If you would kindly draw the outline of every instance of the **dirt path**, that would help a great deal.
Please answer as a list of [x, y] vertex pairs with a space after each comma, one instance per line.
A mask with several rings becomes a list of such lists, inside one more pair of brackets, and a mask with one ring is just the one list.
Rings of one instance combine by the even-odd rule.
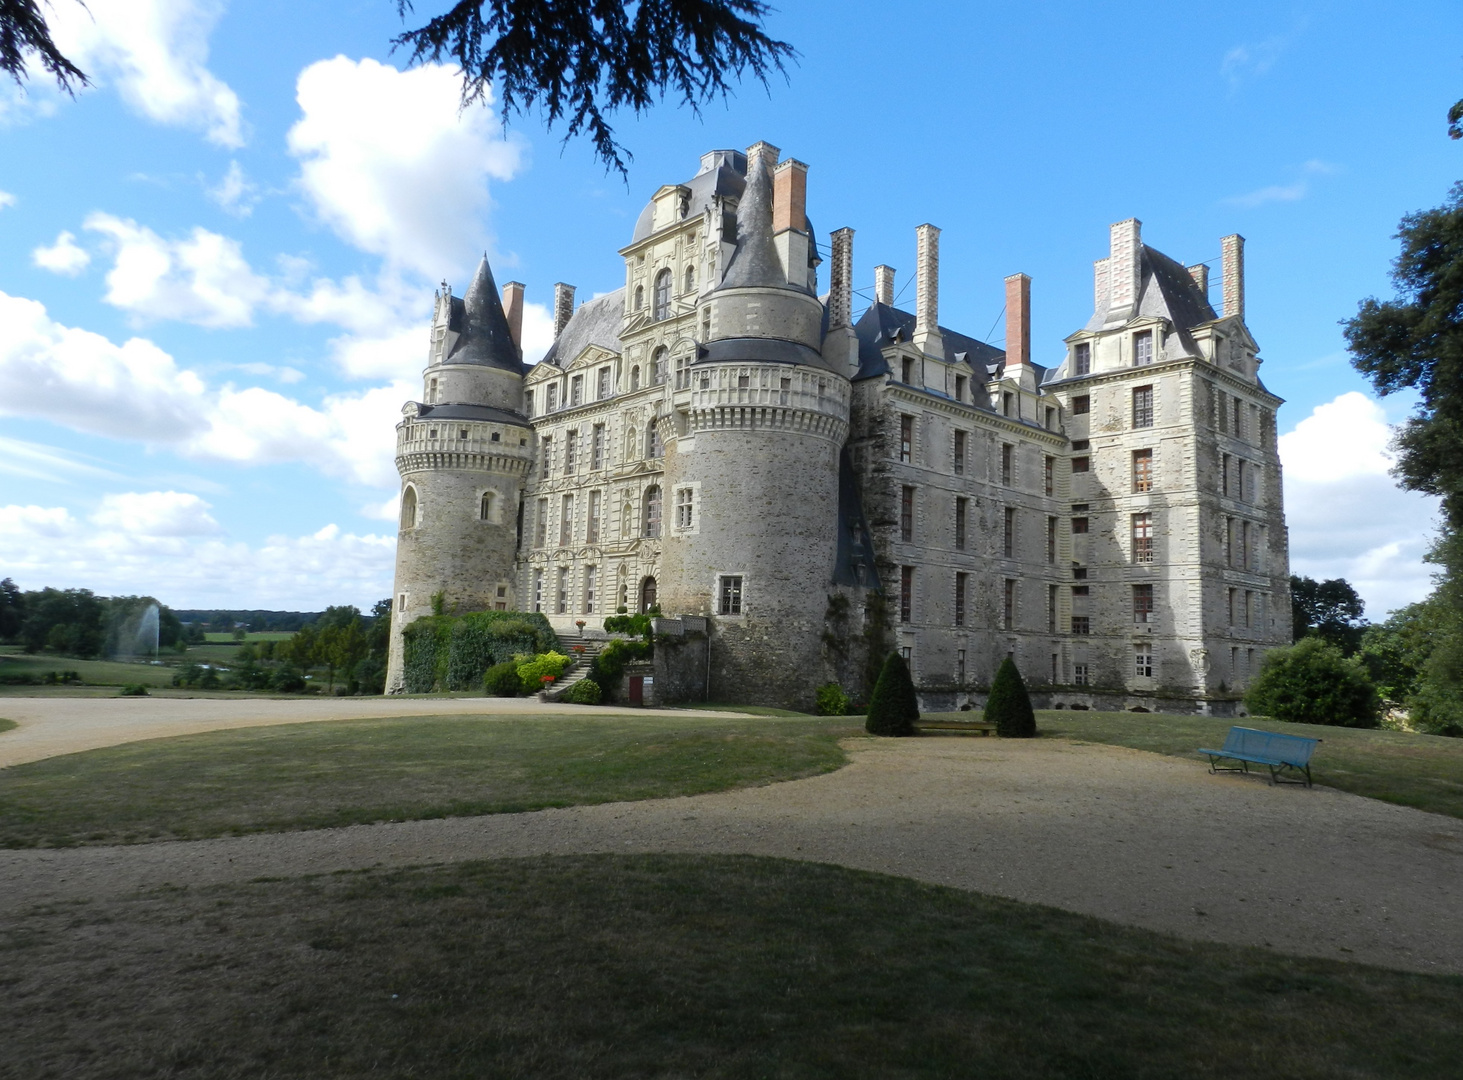
[[1457, 897], [1463, 896], [1463, 822], [1321, 788], [1274, 787], [1253, 778], [1209, 775], [1203, 764], [1118, 748], [1067, 743], [928, 738], [909, 740], [851, 740], [852, 765], [822, 777], [715, 795], [475, 818], [385, 824], [323, 831], [129, 847], [0, 852], [0, 907], [123, 893], [165, 885], [203, 885], [265, 876], [554, 853], [607, 852], [753, 853], [827, 862], [1046, 904], [1189, 938], [1274, 947], [1277, 951], [1367, 962], [1417, 971], [1463, 973], [1463, 921], [1456, 918]]
[[[59, 755], [137, 741], [226, 729], [334, 720], [429, 715], [570, 715], [578, 713], [595, 716], [620, 715], [620, 710], [574, 705], [546, 705], [534, 699], [378, 697], [273, 699], [267, 698], [8, 698], [0, 699], [0, 716], [16, 721], [19, 727], [0, 734], [0, 768]], [[738, 716], [742, 714], [691, 711], [691, 715]], [[644, 710], [627, 710], [634, 715], [645, 715]]]

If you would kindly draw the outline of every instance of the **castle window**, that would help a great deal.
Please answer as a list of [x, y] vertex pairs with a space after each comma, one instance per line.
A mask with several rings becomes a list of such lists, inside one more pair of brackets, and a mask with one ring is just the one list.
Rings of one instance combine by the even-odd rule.
[[827, 385], [826, 381], [820, 380], [817, 386], [817, 394], [819, 409], [826, 407], [826, 399]]
[[967, 541], [967, 515], [968, 499], [963, 497], [957, 497], [955, 501], [955, 518], [954, 545], [957, 550], [965, 550]]
[[688, 487], [677, 490], [676, 515], [675, 521], [677, 527], [683, 529], [691, 528], [693, 523], [693, 507], [694, 491]]
[[560, 614], [567, 614], [568, 606], [569, 567], [560, 567], [558, 571], [557, 582], [556, 612]]
[[1009, 631], [1015, 628], [1015, 624], [1017, 608], [1017, 581], [1013, 579], [1004, 579], [1002, 619], [1002, 629]]
[[1085, 663], [1073, 663], [1073, 682], [1075, 685], [1084, 686], [1089, 684], [1088, 665]]
[[434, 428], [429, 429], [429, 436], [428, 436], [430, 440], [436, 440], [438, 437], [438, 430]]
[[1135, 659], [1134, 676], [1142, 678], [1153, 677], [1153, 663], [1151, 647], [1146, 645], [1141, 645], [1136, 647], [1134, 655]]
[[1013, 402], [1014, 394], [1010, 392], [1006, 392], [1002, 394], [1002, 415], [1010, 418], [1013, 414]]
[[965, 395], [965, 391], [967, 379], [962, 375], [956, 375], [954, 381], [954, 394], [955, 400], [963, 402]]
[[1091, 371], [1091, 345], [1087, 342], [1079, 342], [1074, 347], [1074, 375], [1089, 375]]
[[906, 384], [913, 384], [913, 369], [914, 363], [913, 359], [907, 357], [902, 359], [902, 381]]
[[900, 431], [899, 462], [908, 463], [912, 461], [912, 449], [914, 429], [914, 417], [909, 415], [901, 415], [900, 420], [901, 429]]
[[741, 615], [742, 611], [743, 577], [739, 575], [728, 575], [720, 577], [719, 592], [719, 605], [718, 610], [720, 615]]
[[648, 425], [647, 432], [647, 458], [658, 459], [664, 457], [664, 446], [659, 433], [658, 425], [653, 422]]
[[1150, 584], [1134, 584], [1132, 588], [1132, 600], [1133, 620], [1134, 624], [1146, 624], [1153, 622], [1154, 600], [1154, 586]]
[[1044, 457], [1044, 491], [1045, 495], [1050, 496], [1054, 495], [1054, 486], [1055, 458], [1049, 455]]
[[1007, 507], [1004, 512], [1003, 553], [1006, 558], [1014, 557], [1017, 523], [1016, 519], [1017, 511], [1015, 507]]
[[1081, 616], [1073, 615], [1071, 619], [1071, 631], [1073, 635], [1090, 635], [1090, 616]]
[[1074, 415], [1080, 415], [1090, 413], [1091, 400], [1090, 395], [1084, 394], [1082, 395], [1077, 395], [1072, 398], [1072, 411]]
[[739, 389], [749, 389], [751, 380], [749, 375], [739, 375], [737, 383]]
[[901, 566], [900, 618], [899, 622], [907, 624], [912, 621], [912, 609], [914, 573], [914, 566]]
[[781, 377], [779, 381], [779, 404], [784, 405], [788, 405], [790, 400], [792, 381], [791, 377]]
[[557, 383], [547, 385], [545, 393], [545, 413], [551, 413], [557, 410], [558, 399], [558, 387]]
[[1081, 534], [1087, 534], [1089, 530], [1089, 518], [1085, 517], [1072, 517], [1071, 530], [1074, 535]]
[[459, 438], [462, 440], [467, 440], [469, 437], [469, 429], [463, 428], [459, 430]]
[[1047, 564], [1055, 564], [1057, 552], [1057, 517], [1048, 515], [1047, 522]]
[[1247, 501], [1246, 484], [1246, 474], [1245, 463], [1243, 459], [1239, 459], [1236, 463], [1236, 492], [1237, 498], [1243, 501]]
[[700, 390], [709, 390], [711, 387], [711, 376], [709, 373], [703, 372], [700, 377]]
[[912, 542], [913, 538], [914, 510], [915, 488], [910, 486], [902, 486], [900, 519], [901, 541], [906, 542]]
[[689, 293], [694, 291], [696, 283], [696, 274], [694, 265], [689, 265], [685, 268], [683, 291]]
[[611, 397], [611, 381], [612, 369], [606, 366], [599, 369], [597, 376], [597, 400], [603, 400]]
[[405, 530], [414, 528], [417, 522], [417, 497], [414, 487], [408, 485], [401, 496], [400, 527]]
[[[1057, 634], [1058, 585], [1048, 585], [1048, 633]], [[1052, 681], [1056, 682], [1057, 670], [1057, 658], [1053, 655], [1053, 674]]]
[[398, 595], [398, 602], [397, 611], [401, 613], [405, 612], [407, 604], [408, 595], [406, 592]]
[[1134, 347], [1133, 360], [1133, 366], [1146, 366], [1153, 363], [1153, 334], [1151, 330], [1146, 330], [1135, 334], [1133, 342]]
[[586, 527], [586, 543], [595, 544], [599, 542], [602, 499], [602, 493], [598, 490], [592, 490], [589, 494], [588, 513]]
[[1151, 448], [1133, 451], [1132, 456], [1132, 489], [1134, 493], [1149, 492], [1153, 490], [1153, 457]]
[[966, 649], [961, 649], [957, 651], [957, 684], [964, 686], [966, 679]]
[[1090, 469], [1090, 458], [1087, 456], [1077, 456], [1072, 458], [1071, 468], [1073, 473], [1087, 473]]
[[1227, 498], [1230, 494], [1230, 482], [1229, 482], [1231, 458], [1229, 454], [1221, 454], [1221, 494]]
[[675, 361], [675, 389], [690, 389], [690, 367], [689, 356], [678, 356]]
[[1045, 427], [1049, 430], [1055, 430], [1056, 426], [1056, 409], [1053, 407], [1046, 407], [1045, 412]]
[[571, 475], [575, 473], [577, 468], [577, 452], [580, 433], [576, 430], [568, 430], [566, 434], [564, 452], [564, 475]]
[[1134, 429], [1152, 427], [1154, 423], [1153, 389], [1151, 385], [1134, 388], [1132, 392], [1132, 421]]
[[967, 436], [965, 431], [956, 430], [953, 437], [953, 473], [958, 476], [964, 474], [965, 467]]
[[634, 294], [634, 310], [639, 311], [643, 309], [644, 305], [644, 287], [637, 285]]
[[543, 571], [537, 568], [533, 573], [533, 610], [536, 612], [543, 612]]
[[606, 428], [604, 424], [595, 424], [592, 433], [591, 460], [591, 470], [598, 470], [604, 467], [606, 444]]
[[553, 455], [553, 437], [549, 435], [543, 435], [540, 442], [540, 463], [542, 476], [547, 477], [551, 471]]
[[561, 503], [559, 546], [568, 546], [572, 544], [573, 540], [574, 510], [574, 494], [563, 494]]
[[967, 573], [959, 572], [955, 575], [954, 626], [965, 626], [966, 599], [968, 578]]
[[1001, 450], [1001, 483], [1006, 486], [1011, 486], [1013, 482], [1014, 447], [1010, 444], [1003, 444]]
[[642, 535], [648, 538], [657, 538], [661, 536], [662, 516], [662, 492], [660, 486], [652, 486], [645, 491], [642, 520], [643, 524]]
[[634, 365], [631, 370], [630, 379], [630, 391], [637, 391], [640, 387], [640, 369], [639, 365]]
[[437, 404], [438, 380], [434, 378], [429, 381], [428, 400], [428, 404]]
[[541, 497], [538, 501], [538, 505], [535, 523], [535, 546], [541, 547], [546, 546], [549, 511], [549, 500]]
[[582, 375], [576, 375], [571, 378], [570, 401], [570, 406], [577, 406], [583, 403], [583, 384], [584, 380]]
[[1131, 521], [1133, 559], [1134, 563], [1153, 563], [1155, 558], [1154, 549], [1152, 513], [1132, 514]]
[[534, 391], [530, 389], [525, 391], [524, 399], [525, 403], [525, 415], [529, 417], [534, 417]]
[[645, 577], [642, 582], [640, 592], [640, 611], [643, 615], [658, 607], [657, 596], [657, 583], [655, 577]]
[[654, 282], [653, 306], [652, 317], [657, 321], [669, 318], [672, 282], [672, 277], [670, 269], [663, 269], [657, 275]]
[[501, 434], [495, 431], [491, 433], [491, 437], [490, 441], [496, 443], [501, 441]]
[[667, 364], [668, 350], [662, 346], [655, 349], [652, 355], [650, 378], [652, 385], [658, 385], [666, 381], [667, 375]]
[[492, 492], [484, 492], [481, 498], [480, 505], [480, 520], [485, 521], [491, 521], [493, 518], [493, 511], [494, 497]]
[[1227, 590], [1227, 625], [1231, 627], [1235, 626], [1236, 600], [1236, 595], [1237, 591], [1234, 587]]
[[596, 606], [597, 566], [590, 565], [585, 568], [585, 583], [584, 612], [594, 614]]

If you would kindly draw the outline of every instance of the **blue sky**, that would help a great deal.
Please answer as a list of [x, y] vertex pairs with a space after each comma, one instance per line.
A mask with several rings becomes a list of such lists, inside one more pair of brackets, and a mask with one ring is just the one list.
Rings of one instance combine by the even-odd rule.
[[1293, 568], [1315, 576], [1345, 576], [1361, 588], [1374, 618], [1427, 592], [1428, 501], [1396, 490], [1386, 474], [1386, 425], [1405, 416], [1408, 400], [1375, 401], [1347, 363], [1338, 324], [1365, 295], [1384, 295], [1400, 216], [1438, 203], [1463, 172], [1463, 147], [1445, 138], [1443, 113], [1463, 92], [1463, 31], [1455, 4], [1115, 4], [787, 3], [769, 27], [802, 53], [787, 82], [744, 86], [730, 103], [619, 117], [618, 133], [634, 156], [628, 184], [527, 116], [502, 131], [492, 110], [459, 112], [451, 70], [406, 67], [387, 45], [402, 26], [390, 1], [213, 3], [208, 0], [88, 0], [55, 0], [57, 38], [98, 83], [72, 102], [35, 79], [25, 93], [0, 88], [0, 573], [22, 583], [151, 593], [175, 606], [307, 607], [370, 602], [389, 593], [393, 546], [391, 436], [401, 402], [417, 393], [434, 282], [463, 286], [477, 254], [487, 249], [499, 278], [528, 284], [527, 350], [545, 347], [552, 283], [570, 281], [583, 299], [620, 284], [619, 248], [653, 189], [691, 176], [701, 151], [767, 140], [809, 164], [809, 212], [819, 232], [854, 227], [856, 282], [870, 287], [875, 263], [895, 265], [901, 290], [912, 280], [915, 226], [928, 220], [942, 227], [941, 322], [1000, 344], [1003, 276], [1032, 274], [1035, 359], [1051, 363], [1091, 311], [1091, 260], [1105, 255], [1108, 223], [1137, 215], [1148, 243], [1187, 263], [1217, 259], [1222, 234], [1247, 236], [1247, 320], [1262, 346], [1262, 378], [1289, 403], [1280, 411]]

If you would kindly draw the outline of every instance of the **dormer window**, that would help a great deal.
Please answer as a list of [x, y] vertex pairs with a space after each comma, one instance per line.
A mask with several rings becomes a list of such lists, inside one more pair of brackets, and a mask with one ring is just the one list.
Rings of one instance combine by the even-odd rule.
[[545, 413], [551, 413], [557, 409], [558, 399], [558, 384], [551, 384], [546, 388], [545, 409]]
[[913, 384], [914, 360], [907, 357], [902, 359], [902, 381], [906, 384]]
[[652, 317], [658, 321], [669, 317], [672, 281], [672, 275], [670, 269], [662, 269], [655, 278], [654, 287]]
[[1151, 330], [1145, 330], [1135, 335], [1133, 341], [1134, 348], [1133, 355], [1133, 366], [1145, 366], [1153, 363], [1153, 335]]
[[955, 400], [963, 402], [965, 395], [966, 381], [966, 377], [961, 375], [956, 375], [954, 381], [954, 394]]
[[1079, 342], [1074, 347], [1074, 375], [1086, 375], [1091, 373], [1091, 344], [1087, 342]]
[[597, 398], [600, 400], [608, 399], [611, 395], [611, 368], [607, 366], [599, 369], [598, 376]]
[[1012, 411], [1014, 396], [1013, 392], [1004, 392], [1002, 395], [1002, 415], [1008, 417], [1012, 416]]
[[583, 398], [583, 375], [576, 375], [571, 379], [570, 400], [570, 406], [576, 406], [582, 404]]

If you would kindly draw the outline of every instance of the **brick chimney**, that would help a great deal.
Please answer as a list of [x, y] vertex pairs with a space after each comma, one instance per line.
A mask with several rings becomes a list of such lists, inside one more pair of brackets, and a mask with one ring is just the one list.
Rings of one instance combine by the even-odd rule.
[[894, 300], [895, 268], [882, 264], [875, 267], [875, 299], [877, 303], [892, 307]]
[[911, 341], [924, 352], [943, 357], [943, 344], [938, 326], [939, 242], [940, 229], [927, 223], [917, 227], [916, 327]]
[[1006, 366], [1009, 371], [1012, 367], [1029, 364], [1030, 360], [1031, 338], [1030, 313], [1030, 277], [1022, 272], [1005, 278], [1006, 302]]
[[790, 157], [777, 165], [773, 171], [773, 197], [772, 228], [774, 244], [782, 261], [788, 283], [796, 287], [808, 287], [810, 283], [809, 250], [811, 240], [807, 231], [806, 204], [807, 177], [808, 165]]
[[554, 337], [558, 338], [573, 315], [576, 290], [574, 286], [561, 282], [554, 285]]
[[1237, 233], [1221, 238], [1223, 317], [1236, 316], [1243, 320], [1245, 307], [1244, 286], [1244, 238]]
[[1196, 287], [1207, 300], [1208, 290], [1208, 267], [1204, 264], [1197, 264], [1186, 269]]
[[828, 304], [830, 330], [852, 326], [852, 252], [854, 229], [843, 228], [831, 234], [831, 260]]
[[749, 146], [746, 152], [749, 170], [753, 159], [760, 157], [765, 159], [769, 173], [774, 170], [778, 162], [780, 154], [779, 148], [765, 141], [759, 141]]
[[1108, 270], [1110, 295], [1109, 322], [1116, 321], [1126, 322], [1135, 315], [1141, 286], [1141, 222], [1134, 217], [1110, 226], [1110, 251]]
[[514, 281], [506, 282], [502, 289], [502, 304], [512, 339], [521, 354], [522, 348], [521, 343], [525, 286], [521, 283]]

